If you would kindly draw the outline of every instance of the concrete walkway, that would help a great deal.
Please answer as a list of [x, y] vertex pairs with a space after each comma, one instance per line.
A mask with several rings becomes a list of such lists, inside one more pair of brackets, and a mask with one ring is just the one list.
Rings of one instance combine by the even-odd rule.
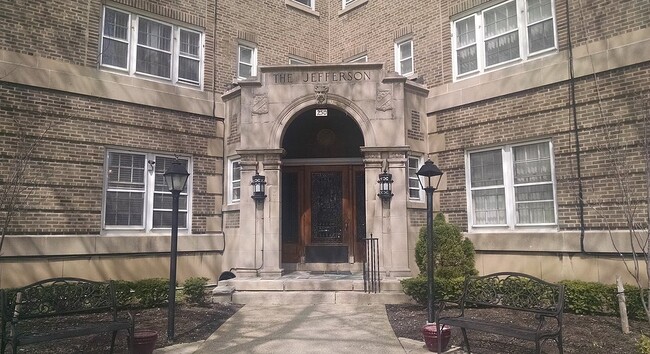
[[204, 342], [181, 345], [159, 349], [154, 353], [195, 353], [200, 354], [223, 353], [279, 353], [283, 354], [300, 353], [380, 353], [385, 354], [428, 353], [422, 342], [396, 338], [388, 320], [384, 305], [363, 305], [320, 304], [316, 305], [269, 306], [249, 305], [244, 306]]

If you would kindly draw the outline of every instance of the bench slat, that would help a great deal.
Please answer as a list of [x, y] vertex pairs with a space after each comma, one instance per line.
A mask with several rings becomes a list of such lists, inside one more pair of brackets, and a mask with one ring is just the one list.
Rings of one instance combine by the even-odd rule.
[[33, 344], [63, 339], [97, 334], [130, 329], [131, 325], [129, 321], [123, 320], [125, 321], [113, 322], [102, 322], [91, 325], [60, 329], [55, 332], [47, 333], [25, 333], [18, 335], [16, 339], [18, 344]]
[[470, 330], [477, 330], [521, 339], [531, 341], [548, 336], [555, 336], [559, 331], [542, 331], [538, 333], [535, 329], [526, 328], [489, 321], [474, 319], [469, 319], [460, 317], [462, 318], [443, 318], [439, 320], [440, 324], [464, 328]]

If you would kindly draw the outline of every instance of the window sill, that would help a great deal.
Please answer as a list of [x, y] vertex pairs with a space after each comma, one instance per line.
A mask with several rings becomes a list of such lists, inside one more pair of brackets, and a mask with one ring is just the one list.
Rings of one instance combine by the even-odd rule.
[[416, 209], [426, 209], [427, 207], [426, 202], [423, 200], [408, 200], [407, 203], [407, 208]]
[[347, 5], [343, 9], [338, 12], [338, 16], [341, 16], [359, 7], [360, 7], [368, 2], [368, 0], [357, 0]]
[[224, 212], [235, 211], [239, 211], [240, 209], [240, 205], [237, 201], [237, 203], [227, 204], [222, 206], [222, 211]]
[[296, 9], [304, 12], [308, 14], [312, 15], [316, 17], [320, 17], [320, 16], [319, 12], [312, 9], [311, 8], [296, 2], [292, 0], [285, 0], [285, 5]]

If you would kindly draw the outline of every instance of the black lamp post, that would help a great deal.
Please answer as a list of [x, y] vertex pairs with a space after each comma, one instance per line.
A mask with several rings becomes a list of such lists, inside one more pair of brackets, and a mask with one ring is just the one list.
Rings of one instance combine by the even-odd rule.
[[185, 188], [189, 175], [185, 167], [176, 159], [163, 175], [166, 184], [169, 190], [172, 194], [172, 214], [171, 237], [170, 270], [169, 292], [168, 299], [169, 303], [168, 310], [168, 319], [167, 338], [168, 342], [172, 342], [174, 338], [175, 295], [176, 285], [177, 250], [178, 228], [178, 222], [179, 200], [180, 194]]
[[391, 188], [392, 182], [392, 175], [385, 170], [383, 173], [379, 174], [378, 181], [380, 187], [378, 195], [381, 199], [385, 201], [390, 200], [393, 195]]
[[[421, 188], [425, 190], [426, 194], [427, 210], [427, 301], [427, 312], [428, 316], [427, 321], [430, 324], [435, 322], [434, 307], [434, 267], [435, 267], [433, 251], [433, 242], [435, 235], [433, 229], [433, 193], [439, 186], [443, 173], [429, 158], [422, 167], [416, 172]], [[426, 177], [426, 185], [422, 182], [422, 177]]]

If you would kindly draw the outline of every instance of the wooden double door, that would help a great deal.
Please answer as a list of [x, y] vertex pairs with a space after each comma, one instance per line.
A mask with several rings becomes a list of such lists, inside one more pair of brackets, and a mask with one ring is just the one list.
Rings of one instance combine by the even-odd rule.
[[350, 261], [360, 261], [364, 258], [362, 240], [365, 236], [365, 181], [363, 166], [353, 165], [343, 166], [304, 166], [283, 168], [282, 179], [282, 263], [346, 263]]

